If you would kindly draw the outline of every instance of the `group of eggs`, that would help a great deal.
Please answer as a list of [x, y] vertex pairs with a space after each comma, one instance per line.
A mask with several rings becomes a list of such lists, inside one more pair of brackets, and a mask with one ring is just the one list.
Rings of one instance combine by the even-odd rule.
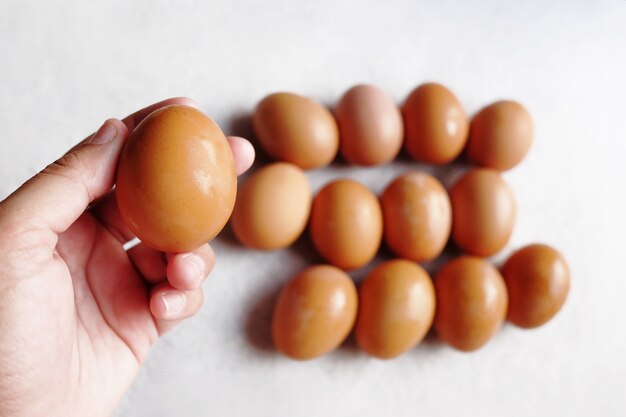
[[[146, 245], [163, 252], [190, 251], [215, 237], [229, 220], [240, 243], [259, 250], [286, 248], [298, 239], [308, 224], [315, 248], [329, 264], [308, 267], [283, 287], [275, 306], [272, 323], [272, 336], [278, 350], [295, 359], [311, 359], [337, 348], [354, 327], [357, 344], [368, 354], [382, 358], [394, 358], [418, 344], [433, 325], [441, 339], [463, 352], [478, 349], [490, 339], [506, 318], [522, 328], [538, 327], [552, 318], [561, 308], [569, 290], [569, 269], [563, 257], [549, 245], [533, 244], [516, 251], [499, 270], [483, 259], [500, 251], [509, 242], [516, 211], [513, 193], [499, 173], [520, 163], [531, 146], [533, 133], [532, 120], [523, 106], [511, 101], [499, 101], [481, 109], [470, 122], [456, 96], [442, 85], [431, 83], [416, 87], [399, 110], [391, 98], [374, 86], [359, 85], [346, 92], [332, 113], [313, 100], [291, 93], [270, 94], [259, 103], [252, 118], [257, 139], [268, 155], [277, 161], [251, 174], [238, 190], [234, 159], [226, 137], [214, 121], [195, 108], [180, 105], [161, 108], [150, 114], [133, 130], [120, 156], [116, 181], [116, 201], [126, 225]], [[417, 171], [407, 172], [391, 182], [379, 198], [365, 186], [348, 178], [331, 181], [314, 196], [304, 170], [323, 167], [334, 159], [339, 150], [348, 163], [366, 166], [385, 164], [394, 159], [404, 144], [411, 157], [422, 162], [441, 165], [454, 161], [464, 150], [473, 167], [448, 190], [433, 176]], [[364, 266], [374, 258], [383, 240], [398, 258], [381, 263], [362, 282], [359, 292], [346, 271]], [[450, 238], [465, 254], [445, 264], [432, 279], [420, 264], [440, 255]]]
[[[473, 351], [486, 344], [506, 318], [520, 327], [531, 328], [545, 323], [559, 311], [569, 291], [569, 270], [562, 256], [550, 246], [535, 244], [516, 251], [499, 270], [484, 259], [499, 252], [509, 240], [515, 223], [516, 207], [513, 193], [499, 173], [518, 165], [530, 148], [533, 135], [532, 119], [524, 107], [514, 101], [499, 101], [480, 110], [470, 122], [455, 94], [440, 84], [428, 83], [413, 90], [400, 110], [389, 96], [372, 85], [359, 85], [347, 91], [337, 105], [333, 114], [318, 102], [292, 93], [275, 93], [264, 98], [255, 108], [253, 123], [258, 142], [274, 161], [255, 172], [241, 185], [231, 219], [232, 230], [242, 245], [261, 250], [284, 249], [296, 241], [308, 225], [312, 243], [328, 264], [306, 268], [283, 287], [275, 306], [272, 322], [272, 336], [277, 350], [294, 359], [311, 359], [338, 348], [354, 327], [357, 344], [367, 353], [380, 358], [395, 358], [418, 344], [433, 325], [439, 337], [452, 346], [463, 351]], [[327, 166], [340, 150], [347, 162], [368, 167], [392, 162], [403, 146], [416, 161], [439, 165], [452, 162], [464, 152], [473, 166], [448, 191], [435, 177], [420, 171], [409, 171], [391, 182], [379, 198], [364, 185], [351, 179], [337, 179], [325, 185], [314, 197], [304, 170]], [[365, 266], [375, 257], [383, 241], [398, 258], [381, 263], [366, 276], [358, 291], [347, 271]], [[464, 254], [442, 266], [433, 281], [421, 264], [440, 256], [450, 237]]]

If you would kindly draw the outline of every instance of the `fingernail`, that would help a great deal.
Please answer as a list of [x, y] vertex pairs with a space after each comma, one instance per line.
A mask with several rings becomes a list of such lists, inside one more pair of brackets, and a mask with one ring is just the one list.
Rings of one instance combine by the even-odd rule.
[[117, 134], [117, 130], [113, 123], [106, 121], [91, 138], [90, 143], [95, 144], [103, 144], [111, 141]]
[[206, 265], [203, 259], [195, 254], [190, 253], [183, 255], [183, 259], [191, 265], [195, 271], [195, 273], [198, 283], [204, 278], [204, 272]]
[[177, 291], [165, 291], [161, 296], [167, 314], [170, 315], [181, 311], [184, 307], [186, 300], [185, 296], [181, 292]]

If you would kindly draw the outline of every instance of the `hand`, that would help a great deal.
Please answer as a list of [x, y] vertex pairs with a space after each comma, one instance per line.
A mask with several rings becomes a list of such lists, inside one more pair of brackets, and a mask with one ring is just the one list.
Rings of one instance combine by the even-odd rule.
[[[126, 252], [122, 245], [134, 237], [124, 224], [117, 207], [113, 187], [118, 156], [129, 133], [147, 114], [160, 107], [172, 104], [195, 105], [188, 99], [171, 99], [146, 108], [122, 120], [107, 120], [99, 130], [27, 182], [0, 204], [0, 416], [31, 417], [109, 416], [135, 377], [151, 346], [159, 336], [199, 310], [204, 299], [200, 285], [214, 264], [214, 253], [207, 243], [191, 253], [165, 254], [140, 244]], [[242, 138], [228, 138], [239, 174], [251, 165], [254, 155], [253, 147]]]

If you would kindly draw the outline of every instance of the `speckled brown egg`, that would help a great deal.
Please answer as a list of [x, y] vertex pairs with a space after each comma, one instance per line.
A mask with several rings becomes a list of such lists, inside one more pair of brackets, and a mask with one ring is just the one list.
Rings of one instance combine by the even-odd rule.
[[327, 165], [332, 161], [337, 153], [339, 145], [339, 137], [337, 125], [333, 116], [326, 108], [311, 99], [291, 93], [282, 92], [269, 95], [259, 102], [253, 116], [253, 124], [256, 135], [260, 144], [270, 157], [276, 160], [291, 163], [303, 169], [308, 169], [320, 167]]
[[469, 140], [467, 146], [467, 154], [470, 161], [480, 166], [503, 171], [514, 167], [522, 161], [530, 149], [533, 139], [533, 123], [529, 112], [520, 104], [514, 101], [505, 100], [496, 102], [484, 108], [474, 116], [471, 125]]
[[275, 346], [282, 353], [294, 359], [305, 360], [320, 356], [338, 347], [348, 335], [354, 324], [357, 312], [357, 291], [353, 282], [347, 274], [338, 268], [328, 265], [317, 265], [305, 269], [283, 287], [274, 309], [272, 324], [272, 335]]
[[532, 244], [520, 249], [511, 255], [502, 268], [502, 272], [508, 289], [509, 301], [508, 320], [520, 327], [527, 328], [533, 328], [543, 325], [555, 316], [564, 304], [570, 288], [570, 273], [567, 263], [561, 254], [550, 246], [539, 244]]
[[311, 212], [310, 225], [310, 233], [314, 244], [318, 251], [326, 260], [334, 265], [346, 270], [358, 268], [368, 263], [376, 254], [381, 242], [383, 230], [382, 213], [378, 199], [367, 187], [353, 180], [347, 179], [339, 179], [328, 184], [321, 189], [314, 199]]
[[437, 179], [425, 173], [415, 171], [401, 175], [389, 184], [383, 193], [381, 199], [384, 222], [384, 234], [385, 240], [390, 249], [398, 256], [419, 262], [427, 261], [435, 258], [442, 252], [450, 236], [452, 217], [451, 206], [447, 191]]
[[395, 158], [402, 146], [403, 134], [403, 122], [399, 108], [389, 96], [377, 87], [370, 85], [357, 85], [346, 92], [339, 102], [335, 110], [335, 114], [340, 133], [340, 148], [343, 156], [350, 163], [359, 165], [370, 166], [387, 163]]
[[507, 243], [512, 233], [516, 215], [516, 206], [513, 193], [497, 171], [486, 169], [472, 169], [459, 179], [450, 190], [450, 197], [452, 205], [453, 219], [452, 235], [457, 247], [470, 254], [480, 256], [490, 256], [501, 250]]
[[234, 162], [230, 147], [223, 133], [214, 121], [195, 108], [179, 105], [158, 109], [143, 120], [131, 134], [123, 150], [119, 161], [116, 183], [116, 194], [119, 210], [130, 230], [147, 245], [161, 251], [172, 252], [182, 252], [191, 250], [211, 240], [224, 226], [233, 210], [237, 188], [237, 181]]
[[307, 224], [312, 198], [311, 189], [307, 178], [303, 171], [292, 164], [279, 162], [268, 165], [255, 172], [244, 183], [239, 192], [234, 210], [231, 219], [231, 224], [235, 235], [241, 243], [249, 247], [262, 250], [269, 250], [287, 247], [291, 244], [301, 235]]
[[473, 351], [481, 347], [488, 342], [500, 327], [506, 315], [508, 299], [505, 283], [497, 269], [487, 262], [480, 258], [469, 256], [462, 256], [451, 261], [442, 267], [436, 276], [435, 282], [436, 302], [436, 309], [434, 325], [439, 337], [454, 348], [464, 351]]
[[431, 279], [426, 271], [416, 263], [405, 260], [397, 259], [381, 263], [364, 279], [359, 291], [359, 310], [355, 333], [358, 344], [364, 351], [373, 356], [384, 359], [394, 358], [414, 347], [423, 339], [431, 326], [435, 311], [435, 293]]
[[433, 164], [445, 164], [451, 162], [460, 155], [466, 143], [468, 134], [469, 124], [466, 114], [460, 102], [452, 92], [442, 85], [435, 83], [427, 83], [418, 87], [409, 95], [402, 108], [402, 112], [404, 120], [406, 147], [410, 155], [417, 160]]

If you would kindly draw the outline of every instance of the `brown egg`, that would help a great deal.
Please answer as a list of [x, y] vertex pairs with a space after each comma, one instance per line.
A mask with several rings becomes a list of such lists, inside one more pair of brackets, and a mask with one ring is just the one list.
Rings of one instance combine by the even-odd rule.
[[390, 97], [377, 87], [370, 85], [357, 85], [346, 92], [335, 109], [335, 113], [340, 133], [340, 145], [342, 154], [347, 161], [353, 164], [372, 166], [386, 163], [394, 159], [402, 146], [403, 132], [403, 123], [401, 114], [399, 109]]
[[469, 139], [467, 147], [467, 154], [470, 161], [480, 166], [503, 171], [512, 168], [522, 161], [530, 149], [533, 139], [533, 124], [530, 114], [521, 104], [513, 101], [499, 101], [482, 109], [472, 120]]
[[333, 160], [338, 150], [339, 143], [337, 126], [334, 117], [325, 107], [310, 99], [295, 94], [282, 92], [272, 94], [266, 97], [258, 104], [253, 116], [254, 129], [260, 143], [269, 156], [276, 160], [292, 163], [303, 169], [317, 168], [327, 165]]
[[302, 170], [292, 164], [279, 162], [268, 165], [257, 171], [245, 181], [239, 192], [231, 220], [231, 224], [235, 235], [242, 244], [256, 249], [269, 250], [287, 247], [295, 241], [300, 236], [307, 224], [312, 199], [311, 190], [307, 177]]
[[360, 288], [359, 295], [359, 311], [356, 327], [356, 338], [359, 346], [370, 355], [385, 359], [396, 357], [417, 345], [424, 337], [430, 328], [435, 312], [435, 293], [431, 279], [426, 271], [417, 264], [410, 261], [397, 259], [382, 263], [367, 276]]
[[434, 83], [428, 83], [420, 86], [411, 93], [404, 104], [402, 111], [404, 119], [406, 146], [409, 153], [414, 159], [433, 164], [445, 164], [451, 162], [460, 155], [466, 143], [468, 134], [468, 122], [467, 117], [462, 106], [454, 94], [444, 86]]
[[554, 249], [544, 244], [532, 244], [517, 251], [507, 260], [502, 269], [502, 273], [508, 289], [509, 301], [508, 320], [519, 326], [525, 328], [533, 328], [543, 325], [556, 315], [564, 303], [569, 291], [570, 283], [570, 274], [568, 266], [564, 258]]
[[272, 324], [272, 334], [275, 346], [282, 353], [294, 359], [305, 360], [320, 356], [338, 347], [351, 331], [357, 314], [357, 291], [353, 282], [346, 273], [335, 267], [328, 265], [315, 265], [304, 270], [284, 286], [275, 305]]
[[224, 135], [216, 123], [197, 109], [177, 104], [157, 110], [144, 119], [131, 134], [123, 150], [119, 161], [116, 184], [116, 194], [119, 210], [130, 230], [147, 245], [161, 251], [172, 252], [182, 252], [191, 250], [211, 240], [224, 226], [233, 210], [237, 188], [237, 181], [234, 162], [230, 147]]
[[436, 312], [434, 322], [435, 328], [440, 338], [455, 348], [464, 351], [473, 351], [486, 344], [500, 327], [506, 315], [507, 309], [507, 295], [505, 283], [497, 269], [482, 259], [470, 256], [462, 256], [444, 265], [438, 273], [435, 280], [436, 304]]
[[377, 197], [367, 188], [358, 182], [348, 179], [339, 179], [328, 184], [321, 189], [314, 199], [311, 212], [310, 231], [313, 242], [320, 254], [328, 261], [334, 265], [346, 270], [358, 268], [368, 263], [375, 256], [381, 243], [383, 230], [382, 213]]
[[435, 258], [442, 252], [449, 238], [452, 218], [450, 201], [446, 190], [440, 182], [432, 176], [421, 172], [410, 172], [400, 176], [387, 186], [381, 198], [384, 220], [384, 232], [385, 240], [390, 249], [398, 256], [419, 262], [427, 261]]
[[460, 178], [450, 190], [450, 197], [452, 205], [453, 219], [452, 235], [455, 242], [459, 248], [470, 254], [480, 256], [490, 256], [501, 250], [509, 240], [514, 226], [516, 214], [516, 206], [513, 193], [497, 171], [486, 169], [473, 169]]

